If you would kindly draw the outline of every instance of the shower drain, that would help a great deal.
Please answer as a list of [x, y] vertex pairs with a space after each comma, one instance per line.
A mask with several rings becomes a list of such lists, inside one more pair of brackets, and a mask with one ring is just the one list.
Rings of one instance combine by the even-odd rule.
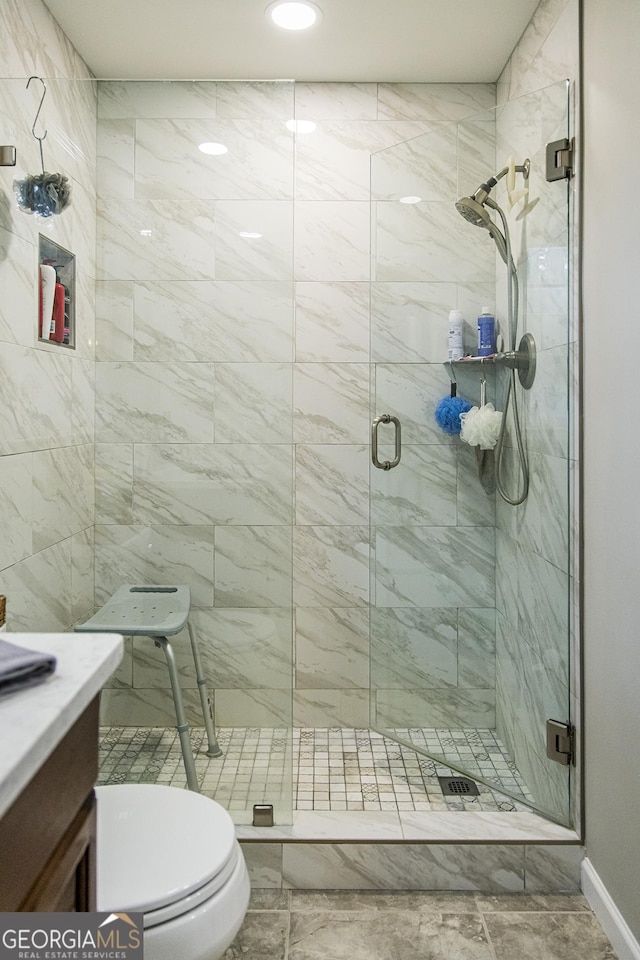
[[479, 791], [477, 785], [473, 780], [463, 777], [438, 777], [440, 785], [443, 795], [448, 796], [470, 795], [479, 796]]

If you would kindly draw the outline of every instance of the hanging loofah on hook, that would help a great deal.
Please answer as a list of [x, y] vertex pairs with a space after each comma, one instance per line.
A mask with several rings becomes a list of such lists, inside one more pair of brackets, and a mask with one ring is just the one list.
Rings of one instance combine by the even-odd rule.
[[35, 131], [36, 124], [45, 99], [47, 90], [46, 85], [40, 77], [31, 76], [27, 83], [27, 89], [32, 80], [39, 79], [43, 87], [43, 91], [39, 106], [32, 127], [32, 133], [35, 139], [39, 142], [42, 173], [35, 175], [29, 175], [20, 180], [15, 180], [13, 186], [18, 206], [23, 212], [44, 217], [48, 217], [62, 213], [70, 205], [71, 187], [68, 177], [60, 173], [49, 173], [44, 170], [43, 142], [47, 136], [46, 129], [42, 136], [38, 136]]
[[460, 434], [462, 422], [461, 421], [461, 416], [472, 408], [471, 403], [463, 398], [457, 396], [457, 390], [456, 383], [452, 381], [450, 396], [443, 398], [436, 407], [435, 412], [435, 418], [438, 425], [443, 431], [449, 435], [454, 436]]
[[493, 450], [498, 441], [501, 430], [503, 414], [495, 410], [494, 404], [486, 402], [486, 382], [483, 377], [480, 387], [480, 405], [471, 407], [468, 411], [461, 415], [461, 440], [484, 451]]
[[44, 173], [32, 176], [28, 175], [25, 179], [14, 181], [14, 191], [19, 208], [24, 212], [30, 214], [35, 214], [42, 217], [48, 217], [62, 213], [70, 204], [71, 189], [68, 178], [60, 173]]

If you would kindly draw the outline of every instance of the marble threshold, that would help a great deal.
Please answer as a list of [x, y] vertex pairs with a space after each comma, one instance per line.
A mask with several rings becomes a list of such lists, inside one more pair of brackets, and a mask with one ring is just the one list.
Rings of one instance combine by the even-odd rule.
[[431, 843], [454, 844], [475, 843], [492, 844], [578, 844], [582, 841], [577, 831], [552, 822], [534, 812], [446, 811], [294, 811], [292, 824], [258, 827], [236, 824], [237, 837], [243, 842], [358, 843]]

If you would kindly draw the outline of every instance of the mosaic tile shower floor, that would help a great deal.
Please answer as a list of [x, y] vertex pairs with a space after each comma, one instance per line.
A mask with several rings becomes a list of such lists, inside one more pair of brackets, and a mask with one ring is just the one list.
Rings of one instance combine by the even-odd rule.
[[[224, 756], [210, 760], [204, 753], [204, 728], [190, 729], [197, 772], [202, 791], [233, 812], [249, 809], [254, 803], [267, 803], [287, 789], [288, 747], [293, 747], [293, 805], [296, 810], [335, 811], [408, 811], [453, 810], [512, 811], [529, 809], [497, 790], [479, 783], [479, 796], [444, 797], [437, 776], [458, 775], [448, 767], [373, 731], [336, 728], [295, 729], [289, 741], [286, 729], [260, 728], [219, 728], [218, 738]], [[101, 730], [99, 783], [157, 783], [178, 786], [186, 784], [178, 735], [174, 728], [106, 727]], [[399, 737], [450, 760], [527, 800], [530, 796], [515, 766], [494, 731], [470, 729], [395, 730]]]

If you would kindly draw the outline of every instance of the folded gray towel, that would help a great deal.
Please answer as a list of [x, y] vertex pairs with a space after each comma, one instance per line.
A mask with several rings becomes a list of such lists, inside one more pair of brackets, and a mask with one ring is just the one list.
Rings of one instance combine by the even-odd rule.
[[35, 651], [0, 640], [0, 696], [4, 695], [33, 686], [42, 682], [56, 669], [56, 658], [51, 655]]

